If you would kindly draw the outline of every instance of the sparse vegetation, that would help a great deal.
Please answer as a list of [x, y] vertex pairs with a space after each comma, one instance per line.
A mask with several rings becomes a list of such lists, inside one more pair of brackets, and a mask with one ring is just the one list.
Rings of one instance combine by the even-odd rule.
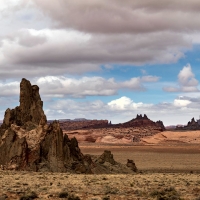
[[38, 196], [35, 192], [31, 191], [32, 192], [28, 192], [19, 198], [21, 199], [19, 200], [29, 200], [38, 198]]
[[68, 196], [68, 192], [60, 192], [58, 196], [60, 198], [67, 198]]
[[[45, 173], [46, 179], [39, 179], [40, 175], [35, 172], [0, 171], [1, 178], [0, 185], [0, 197], [5, 194], [10, 199], [30, 200], [31, 199], [48, 199], [52, 200], [56, 199], [79, 200], [93, 200], [91, 199], [102, 200], [127, 199], [131, 196], [134, 199], [167, 200], [200, 200], [199, 191], [200, 191], [199, 184], [200, 174], [196, 173], [195, 174], [187, 173], [159, 173], [145, 172], [142, 174], [116, 174], [108, 175], [110, 174], [98, 175], [68, 174], [68, 178], [62, 179], [63, 175], [62, 173]], [[90, 187], [85, 183], [90, 181]], [[188, 181], [190, 185], [185, 185]], [[17, 180], [14, 178], [18, 177]]]
[[168, 187], [170, 188], [165, 188], [160, 190], [156, 190], [152, 192], [151, 192], [150, 196], [158, 198], [156, 199], [159, 200], [181, 200], [180, 195], [176, 190], [174, 187]]

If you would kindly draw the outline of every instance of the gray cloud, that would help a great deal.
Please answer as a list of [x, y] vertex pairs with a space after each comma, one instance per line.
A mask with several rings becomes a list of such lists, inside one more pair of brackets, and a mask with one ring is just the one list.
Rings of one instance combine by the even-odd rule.
[[[5, 19], [0, 21], [0, 25], [6, 28], [0, 34], [0, 76], [14, 77], [10, 69], [14, 69], [16, 76], [29, 76], [30, 72], [35, 76], [45, 75], [44, 70], [49, 75], [63, 75], [63, 72], [68, 73], [82, 73], [100, 70], [100, 66], [104, 65], [112, 67], [113, 64], [124, 65], [130, 65], [161, 64], [176, 63], [179, 59], [184, 57], [184, 51], [191, 49], [194, 42], [199, 40], [200, 23], [198, 19], [199, 15], [199, 1], [182, 2], [178, 0], [174, 1], [158, 2], [154, 0], [146, 1], [132, 1], [128, 0], [124, 1], [87, 0], [82, 2], [76, 0], [72, 1], [59, 1], [19, 0], [14, 5], [6, 7], [0, 14], [0, 18]], [[191, 38], [196, 34], [195, 41]]]
[[190, 42], [186, 40], [179, 34], [173, 34], [169, 32], [163, 33], [156, 33], [137, 35], [124, 34], [116, 35], [94, 35], [81, 33], [76, 31], [56, 30], [45, 29], [40, 31], [32, 30], [24, 30], [15, 35], [10, 36], [2, 40], [3, 44], [0, 50], [0, 65], [6, 71], [9, 67], [18, 66], [15, 70], [19, 69], [22, 75], [24, 74], [28, 74], [32, 67], [38, 68], [38, 75], [41, 75], [40, 68], [47, 68], [49, 75], [55, 75], [55, 67], [57, 68], [56, 72], [62, 74], [65, 67], [66, 72], [73, 72], [78, 73], [93, 70], [98, 70], [100, 65], [105, 64], [121, 64], [138, 65], [158, 63], [175, 63], [184, 55], [181, 49], [191, 47]]
[[127, 1], [113, 0], [109, 1], [103, 0], [86, 0], [81, 2], [77, 0], [72, 1], [68, 0], [62, 1], [53, 1], [49, 2], [48, 0], [33, 0], [36, 4], [40, 8], [53, 19], [57, 21], [58, 25], [61, 27], [70, 28], [68, 27], [86, 32], [105, 33], [141, 33], [170, 30], [175, 31], [183, 31], [200, 30], [200, 20], [192, 20], [200, 18], [200, 4], [198, 0], [193, 0], [188, 2], [179, 0], [172, 1], [172, 0], [163, 2], [154, 0], [146, 1], [134, 0], [136, 1], [126, 0]]

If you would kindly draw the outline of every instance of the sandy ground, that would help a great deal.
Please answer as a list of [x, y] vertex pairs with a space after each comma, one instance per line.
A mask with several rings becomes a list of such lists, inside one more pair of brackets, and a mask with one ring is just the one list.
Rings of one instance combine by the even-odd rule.
[[196, 144], [200, 144], [200, 131], [165, 131], [163, 132], [162, 132], [152, 136], [148, 136], [144, 138], [142, 138], [142, 142], [146, 143], [147, 144], [154, 144], [173, 143], [179, 143]]
[[140, 130], [136, 128], [114, 128], [111, 129], [94, 129], [84, 130], [68, 131], [64, 131], [65, 134], [68, 134], [69, 138], [76, 137], [79, 142], [79, 143], [83, 143], [87, 142], [89, 143], [104, 144], [114, 144], [133, 145], [137, 145], [137, 142], [133, 142], [135, 137], [138, 138], [139, 135], [140, 140], [141, 140], [139, 144], [142, 145], [163, 145], [173, 143], [182, 144], [180, 143], [186, 144], [184, 143], [191, 144], [200, 144], [200, 131], [166, 131], [155, 134], [148, 130]]

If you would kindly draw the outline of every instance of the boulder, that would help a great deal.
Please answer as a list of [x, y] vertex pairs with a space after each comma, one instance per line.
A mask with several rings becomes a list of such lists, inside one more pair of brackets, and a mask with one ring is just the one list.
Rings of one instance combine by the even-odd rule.
[[131, 160], [127, 159], [127, 164], [125, 165], [133, 171], [136, 172], [137, 170], [137, 168], [133, 160]]
[[116, 162], [113, 157], [113, 154], [111, 154], [111, 151], [107, 150], [105, 150], [103, 154], [98, 158], [97, 162], [101, 164], [105, 164], [103, 163], [107, 162], [111, 164], [114, 165], [116, 164]]

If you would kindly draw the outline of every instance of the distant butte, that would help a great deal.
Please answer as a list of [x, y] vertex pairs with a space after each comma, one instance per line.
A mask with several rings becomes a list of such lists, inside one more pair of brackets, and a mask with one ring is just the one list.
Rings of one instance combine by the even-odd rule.
[[148, 118], [146, 114], [144, 116], [138, 115], [133, 119], [127, 122], [119, 124], [113, 124], [108, 122], [108, 120], [92, 120], [75, 122], [70, 121], [64, 122], [66, 121], [59, 122], [65, 134], [69, 135], [69, 138], [76, 137], [80, 143], [96, 143], [101, 144], [99, 143], [106, 144], [104, 143], [111, 144], [133, 144], [131, 145], [138, 144], [141, 140], [141, 138], [154, 135], [160, 132], [165, 131], [165, 128], [162, 121], [154, 122]]

